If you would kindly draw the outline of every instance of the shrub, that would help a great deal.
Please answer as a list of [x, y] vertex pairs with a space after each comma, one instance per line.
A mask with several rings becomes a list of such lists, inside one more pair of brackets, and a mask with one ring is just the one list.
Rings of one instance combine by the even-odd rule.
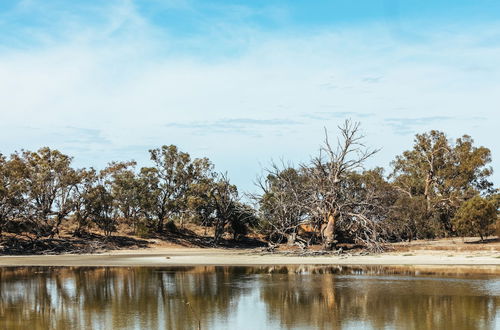
[[176, 225], [174, 221], [172, 220], [168, 220], [165, 225], [165, 229], [167, 232], [174, 233], [178, 230]]
[[497, 209], [494, 203], [479, 196], [475, 196], [462, 204], [462, 205], [458, 210], [452, 221], [455, 228], [462, 236], [469, 235], [479, 235], [482, 241], [485, 236], [491, 235], [493, 233], [491, 229], [492, 225], [497, 221]]

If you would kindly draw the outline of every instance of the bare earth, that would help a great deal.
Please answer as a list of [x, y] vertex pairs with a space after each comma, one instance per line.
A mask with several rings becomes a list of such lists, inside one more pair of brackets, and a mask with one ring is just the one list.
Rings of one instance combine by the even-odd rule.
[[447, 240], [427, 241], [418, 241], [410, 243], [400, 243], [392, 245], [392, 251], [380, 254], [364, 255], [360, 253], [349, 253], [314, 256], [303, 256], [284, 252], [274, 253], [268, 253], [260, 249], [223, 249], [201, 248], [183, 248], [172, 246], [159, 245], [148, 248], [129, 250], [118, 250], [97, 254], [21, 256], [0, 256], [0, 266], [172, 266], [217, 265], [234, 266], [267, 265], [350, 265], [423, 266], [437, 268], [455, 269], [461, 272], [483, 272], [491, 274], [500, 274], [500, 242], [496, 240], [486, 243], [477, 243], [473, 238], [465, 241], [456, 238]]

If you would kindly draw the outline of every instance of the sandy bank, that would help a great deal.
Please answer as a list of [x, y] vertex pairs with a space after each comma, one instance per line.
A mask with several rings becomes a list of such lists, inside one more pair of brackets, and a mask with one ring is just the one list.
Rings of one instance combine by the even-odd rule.
[[474, 253], [450, 253], [450, 251], [423, 251], [415, 253], [385, 253], [377, 255], [353, 255], [305, 256], [274, 254], [267, 254], [254, 250], [234, 250], [187, 248], [157, 248], [153, 249], [121, 250], [99, 254], [81, 255], [5, 256], [0, 257], [0, 266], [182, 266], [205, 265], [247, 266], [256, 265], [393, 265], [454, 266], [483, 267], [488, 266], [500, 274], [500, 256], [497, 251]]

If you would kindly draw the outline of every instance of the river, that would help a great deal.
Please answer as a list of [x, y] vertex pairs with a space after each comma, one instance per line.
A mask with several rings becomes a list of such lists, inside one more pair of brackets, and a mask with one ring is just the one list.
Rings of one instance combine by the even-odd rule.
[[265, 266], [243, 267], [217, 266], [195, 266], [188, 267], [0, 267], [0, 329], [237, 329], [493, 329], [500, 328], [500, 277], [491, 275], [458, 276], [424, 275], [411, 271], [394, 272], [382, 267], [326, 266]]

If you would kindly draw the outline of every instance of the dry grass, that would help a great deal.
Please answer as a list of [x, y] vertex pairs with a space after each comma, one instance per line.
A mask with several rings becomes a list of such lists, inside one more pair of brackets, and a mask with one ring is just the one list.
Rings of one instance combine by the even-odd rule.
[[431, 251], [443, 251], [466, 252], [484, 251], [493, 252], [500, 252], [500, 239], [496, 238], [490, 238], [482, 241], [477, 237], [469, 237], [465, 238], [446, 238], [434, 240], [421, 240], [413, 241], [410, 243], [406, 242], [402, 242], [387, 244], [390, 248], [397, 252]]
[[[10, 234], [4, 234], [0, 242], [0, 254], [52, 254], [75, 253], [91, 253], [121, 249], [164, 248], [198, 248], [212, 247], [213, 228], [205, 227], [190, 223], [185, 224], [159, 234], [153, 233], [145, 237], [134, 235], [133, 227], [122, 220], [112, 237], [106, 237], [95, 228], [90, 228], [89, 232], [82, 237], [75, 237], [73, 233], [77, 225], [68, 220], [62, 227], [59, 236], [51, 239], [46, 238], [35, 242], [28, 237]], [[387, 253], [395, 253], [405, 256], [412, 256], [416, 254], [441, 254], [447, 256], [463, 255], [474, 256], [487, 254], [494, 255], [500, 252], [500, 240], [496, 237], [482, 241], [477, 237], [470, 237], [466, 238], [449, 238], [433, 240], [418, 240], [410, 242], [389, 243], [385, 245]], [[244, 248], [265, 247], [264, 238], [253, 233], [247, 238], [237, 241], [233, 240], [231, 235], [227, 234], [224, 239], [218, 247], [225, 248]], [[354, 244], [339, 244], [338, 248], [351, 254], [364, 251], [362, 247]], [[289, 246], [285, 244], [275, 248], [276, 252], [292, 252], [301, 253], [305, 252], [298, 246]], [[323, 249], [321, 245], [312, 245], [307, 248], [307, 252], [319, 252]]]
[[[198, 248], [213, 247], [213, 229], [204, 227], [189, 223], [182, 226], [174, 227], [161, 233], [151, 233], [145, 237], [135, 235], [133, 227], [124, 222], [120, 223], [115, 233], [109, 237], [104, 236], [97, 228], [89, 228], [87, 232], [79, 236], [74, 235], [76, 224], [68, 220], [60, 227], [60, 234], [52, 238], [41, 238], [35, 241], [33, 236], [8, 233], [4, 233], [0, 239], [0, 255], [57, 254], [64, 254], [95, 253], [112, 250], [125, 249], [162, 248]], [[231, 234], [226, 234], [218, 246], [222, 248], [244, 248], [261, 247], [266, 245], [256, 234], [240, 240], [233, 240]]]

